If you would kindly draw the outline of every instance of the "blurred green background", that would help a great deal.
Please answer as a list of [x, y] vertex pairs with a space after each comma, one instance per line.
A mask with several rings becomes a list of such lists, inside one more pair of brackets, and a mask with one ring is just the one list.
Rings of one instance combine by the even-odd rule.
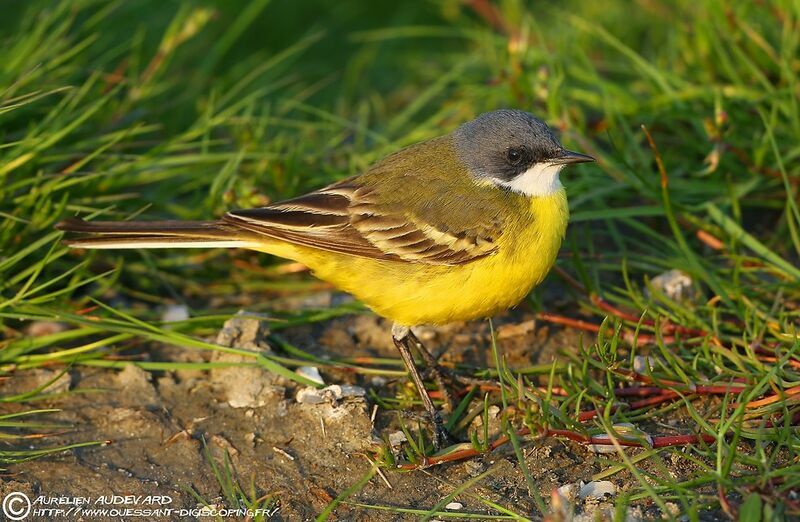
[[[567, 174], [576, 234], [584, 221], [593, 220], [591, 245], [626, 255], [642, 238], [629, 244], [619, 231], [622, 219], [664, 217], [659, 176], [640, 125], [649, 127], [668, 167], [673, 204], [693, 215], [710, 201], [749, 227], [770, 232], [764, 244], [796, 259], [800, 246], [796, 226], [798, 110], [796, 5], [789, 2], [568, 2], [476, 1], [408, 2], [97, 2], [88, 0], [68, 2], [3, 2], [2, 36], [0, 187], [1, 210], [9, 219], [0, 230], [6, 253], [17, 242], [39, 236], [64, 215], [102, 213], [111, 219], [142, 211], [146, 217], [209, 218], [229, 208], [265, 204], [364, 170], [370, 163], [398, 147], [446, 132], [483, 111], [513, 106], [536, 113], [562, 132], [566, 145], [598, 156], [600, 164]], [[649, 221], [651, 228], [669, 233], [663, 218]], [[720, 233], [719, 223], [707, 222], [707, 231]]]

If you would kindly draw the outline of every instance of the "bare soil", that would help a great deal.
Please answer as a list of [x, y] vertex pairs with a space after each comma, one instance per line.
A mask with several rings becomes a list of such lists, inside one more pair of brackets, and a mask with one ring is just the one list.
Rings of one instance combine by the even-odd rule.
[[[77, 428], [48, 442], [66, 443], [93, 440], [110, 440], [108, 445], [82, 449], [13, 466], [2, 482], [0, 495], [19, 490], [31, 496], [169, 495], [175, 508], [199, 506], [189, 487], [207, 501], [226, 504], [203, 443], [218, 464], [227, 451], [240, 483], [246, 488], [252, 479], [258, 493], [275, 497], [273, 520], [310, 520], [370, 469], [368, 458], [398, 427], [398, 412], [379, 409], [372, 422], [373, 401], [368, 397], [304, 405], [295, 400], [299, 385], [258, 368], [226, 368], [203, 371], [149, 372], [130, 366], [121, 371], [86, 367], [71, 369], [57, 386], [74, 390], [91, 390], [40, 405], [62, 409], [56, 418]], [[410, 472], [385, 472], [389, 485], [377, 475], [349, 501], [407, 508], [429, 509], [465, 481], [490, 469], [492, 474], [457, 499], [464, 512], [494, 513], [476, 499], [476, 494], [531, 517], [536, 510], [510, 444], [488, 455], [463, 462]], [[359, 315], [281, 331], [290, 342], [316, 355], [397, 357], [389, 335], [390, 324], [371, 315]], [[575, 349], [581, 334], [535, 322], [530, 313], [517, 310], [500, 317], [495, 322], [500, 349], [512, 367], [552, 362], [560, 349]], [[526, 461], [545, 499], [557, 487], [589, 480], [601, 468], [602, 459], [579, 444], [558, 440], [525, 441], [523, 448]], [[488, 322], [476, 322], [420, 331], [420, 336], [445, 364], [453, 361], [493, 367]], [[380, 396], [396, 397], [398, 386], [409, 386], [406, 379], [377, 379], [346, 372], [321, 372], [327, 384], [354, 384]], [[154, 344], [150, 349], [152, 360], [229, 360], [235, 357]], [[336, 509], [337, 520], [396, 520], [417, 518], [387, 511], [365, 510], [344, 504]], [[54, 377], [55, 370], [36, 370], [15, 376], [11, 386], [22, 391]], [[610, 502], [576, 506], [590, 520], [599, 515], [597, 508], [610, 514]], [[620, 491], [637, 485], [627, 473], [619, 473], [610, 479]], [[630, 516], [654, 516], [658, 514], [645, 506], [630, 512]], [[677, 467], [669, 471], [681, 476], [692, 471]], [[237, 343], [236, 335], [226, 332], [227, 339]], [[245, 342], [263, 343], [251, 335]]]

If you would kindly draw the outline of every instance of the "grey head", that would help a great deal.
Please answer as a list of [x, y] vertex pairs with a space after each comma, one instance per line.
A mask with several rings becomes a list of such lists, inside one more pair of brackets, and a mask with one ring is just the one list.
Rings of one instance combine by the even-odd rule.
[[545, 196], [562, 189], [558, 174], [566, 164], [594, 161], [592, 157], [564, 149], [552, 131], [546, 124], [529, 113], [520, 110], [502, 109], [482, 114], [473, 120], [462, 125], [452, 133], [453, 141], [457, 154], [478, 181], [488, 181], [503, 189], [517, 192], [529, 196]]

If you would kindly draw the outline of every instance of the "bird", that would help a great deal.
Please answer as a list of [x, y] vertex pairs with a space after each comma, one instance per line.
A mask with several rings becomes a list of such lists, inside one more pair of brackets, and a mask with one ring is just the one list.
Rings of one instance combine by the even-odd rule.
[[189, 248], [244, 248], [292, 260], [307, 266], [315, 276], [356, 297], [378, 315], [392, 321], [391, 335], [432, 423], [432, 445], [438, 450], [453, 441], [428, 393], [411, 352], [417, 350], [443, 387], [435, 359], [414, 334], [412, 327], [487, 318], [516, 305], [547, 275], [554, 263], [567, 228], [569, 213], [566, 193], [559, 176], [565, 165], [594, 161], [593, 157], [565, 149], [547, 124], [530, 113], [516, 109], [501, 109], [483, 113], [446, 134], [405, 147], [379, 160], [363, 172], [306, 194], [262, 207], [229, 211], [216, 221], [87, 221], [74, 217], [56, 224], [56, 228], [75, 235], [65, 242], [71, 247], [92, 249]]

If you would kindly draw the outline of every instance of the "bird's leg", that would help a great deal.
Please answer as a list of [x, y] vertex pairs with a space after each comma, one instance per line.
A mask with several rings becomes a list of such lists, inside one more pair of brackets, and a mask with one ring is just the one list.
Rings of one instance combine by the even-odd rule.
[[447, 388], [443, 374], [443, 368], [439, 365], [438, 361], [425, 346], [409, 328], [407, 335], [410, 341], [421, 355], [426, 365], [427, 369], [433, 377], [441, 393], [444, 400], [446, 410], [452, 412], [455, 406], [452, 398]]
[[411, 352], [411, 348], [415, 344], [410, 335], [410, 329], [404, 326], [394, 325], [392, 329], [392, 333], [393, 341], [398, 350], [409, 373], [417, 389], [424, 406], [433, 424], [433, 432], [432, 441], [435, 449], [438, 450], [443, 446], [451, 444], [453, 440], [446, 428], [439, 412], [434, 405], [424, 386], [423, 381], [415, 365]]

